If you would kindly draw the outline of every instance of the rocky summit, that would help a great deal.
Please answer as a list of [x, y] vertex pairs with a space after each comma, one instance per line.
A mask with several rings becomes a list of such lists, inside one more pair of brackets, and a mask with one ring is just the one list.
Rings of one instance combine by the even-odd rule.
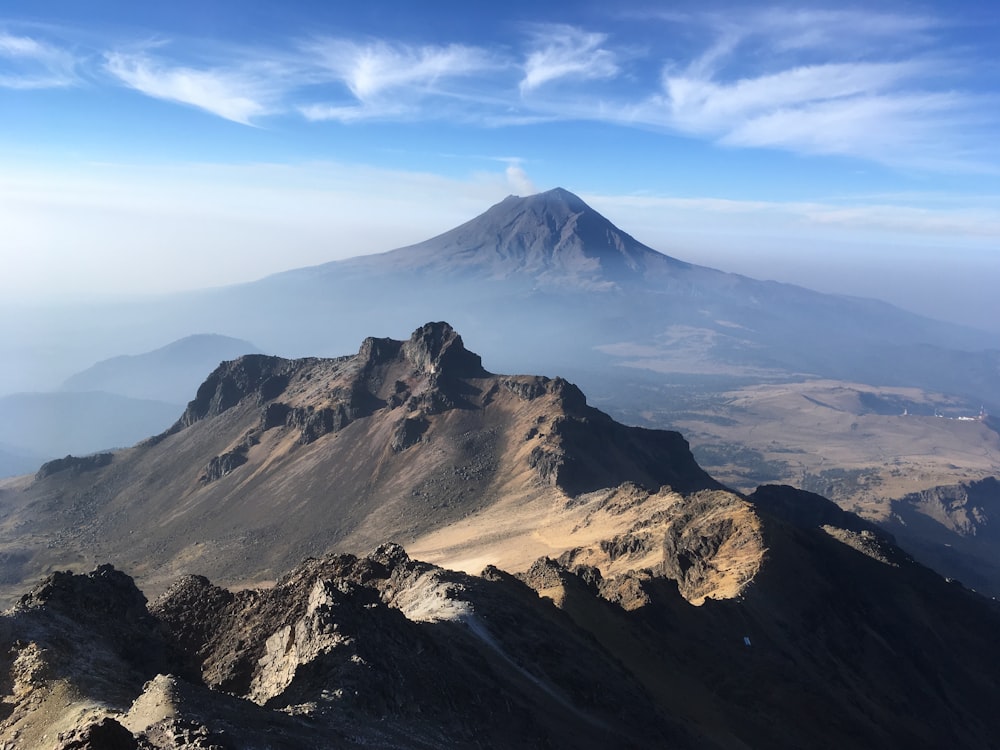
[[414, 748], [991, 748], [999, 735], [1000, 611], [995, 603], [913, 561], [888, 533], [814, 493], [767, 485], [746, 496], [726, 489], [700, 469], [679, 433], [623, 426], [590, 405], [579, 388], [560, 378], [492, 374], [447, 323], [428, 323], [404, 340], [367, 338], [355, 355], [332, 359], [243, 356], [212, 371], [172, 428], [127, 450], [52, 462], [34, 475], [3, 485], [0, 537], [5, 589], [13, 605], [0, 618], [0, 748]]

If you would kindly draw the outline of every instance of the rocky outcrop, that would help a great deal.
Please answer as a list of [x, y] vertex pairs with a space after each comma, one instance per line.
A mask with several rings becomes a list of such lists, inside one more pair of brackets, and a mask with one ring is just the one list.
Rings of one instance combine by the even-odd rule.
[[480, 356], [469, 351], [465, 347], [461, 337], [450, 325], [444, 322], [427, 323], [412, 334], [409, 340], [402, 345], [402, 350], [405, 357], [418, 371], [449, 379], [474, 379], [488, 377], [489, 373], [483, 368]]
[[858, 533], [867, 532], [883, 538], [889, 542], [894, 542], [893, 537], [873, 523], [865, 520], [855, 514], [844, 510], [831, 500], [816, 494], [785, 485], [762, 485], [746, 498], [762, 511], [802, 528], [816, 528], [824, 526], [831, 526]]
[[81, 727], [59, 735], [58, 740], [57, 750], [139, 750], [138, 742], [133, 734], [113, 718], [105, 717]]
[[252, 431], [232, 449], [223, 454], [212, 458], [200, 478], [201, 483], [208, 483], [220, 479], [247, 462], [247, 454], [252, 446], [259, 442], [259, 436], [256, 431]]
[[221, 414], [250, 396], [262, 401], [273, 399], [280, 395], [287, 383], [288, 371], [291, 365], [290, 361], [277, 357], [262, 355], [246, 355], [235, 360], [224, 362], [212, 373], [198, 389], [195, 399], [190, 402], [181, 418], [171, 431], [175, 431], [203, 419]]
[[979, 481], [938, 487], [907, 495], [892, 502], [892, 511], [900, 516], [909, 515], [918, 512], [937, 522], [946, 529], [964, 537], [973, 537], [987, 530], [992, 519], [1000, 516], [1000, 481], [993, 476]]
[[891, 500], [891, 514], [879, 524], [894, 536], [906, 551], [943, 574], [983, 593], [995, 597], [1000, 596], [1000, 540], [1000, 479], [988, 477], [982, 480], [935, 487]]
[[572, 748], [690, 746], [688, 735], [658, 713], [633, 678], [549, 604], [516, 579], [494, 568], [482, 579], [410, 560], [400, 546], [387, 543], [363, 559], [343, 554], [307, 561], [270, 589], [229, 592], [198, 576], [184, 576], [150, 610], [129, 577], [105, 565], [86, 575], [60, 573], [45, 580], [0, 619], [0, 631], [12, 649], [0, 661], [0, 747], [55, 747], [61, 750], [149, 750], [330, 747], [446, 748], [483, 746]]
[[[501, 746], [534, 743], [540, 736], [557, 746], [595, 746], [612, 738], [607, 732], [616, 725], [626, 747], [637, 737], [657, 737], [655, 713], [627, 678], [592, 645], [578, 639], [554, 611], [513, 578], [496, 570], [483, 579], [412, 561], [398, 545], [387, 544], [365, 558], [342, 555], [309, 561], [269, 590], [238, 594], [223, 603], [203, 579], [188, 579], [157, 602], [153, 609], [193, 654], [201, 656], [206, 684], [241, 694], [263, 707], [305, 714], [326, 722], [346, 713], [362, 714], [384, 723], [431, 723], [459, 744], [484, 741]], [[603, 664], [606, 671], [596, 682], [579, 668], [578, 660]], [[215, 597], [219, 608], [198, 604], [204, 594]], [[587, 731], [570, 728], [581, 722]], [[201, 617], [215, 619], [196, 624]]]
[[42, 464], [35, 476], [38, 481], [57, 473], [71, 471], [75, 473], [80, 473], [94, 470], [109, 465], [113, 459], [113, 453], [99, 453], [87, 456], [79, 457], [68, 455], [60, 459], [55, 459]]

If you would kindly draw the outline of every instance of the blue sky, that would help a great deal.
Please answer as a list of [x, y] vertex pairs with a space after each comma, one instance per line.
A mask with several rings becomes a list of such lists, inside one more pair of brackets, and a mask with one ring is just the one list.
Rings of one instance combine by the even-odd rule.
[[576, 192], [641, 241], [685, 260], [838, 292], [877, 296], [931, 315], [999, 327], [1000, 239], [1000, 7], [985, 3], [754, 4], [750, 3], [462, 3], [196, 2], [8, 2], [0, 10], [0, 212], [3, 300], [41, 303], [94, 296], [145, 293], [250, 280], [271, 272], [414, 243], [467, 219], [506, 196], [562, 186]]

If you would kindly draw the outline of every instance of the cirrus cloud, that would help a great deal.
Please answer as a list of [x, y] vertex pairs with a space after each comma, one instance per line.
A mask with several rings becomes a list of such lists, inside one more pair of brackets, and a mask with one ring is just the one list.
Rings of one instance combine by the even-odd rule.
[[519, 86], [522, 93], [529, 92], [548, 83], [568, 78], [582, 80], [607, 79], [615, 77], [620, 70], [616, 54], [603, 46], [608, 38], [606, 34], [589, 32], [567, 24], [537, 27], [533, 35], [533, 48], [528, 54], [524, 64], [524, 76]]
[[174, 65], [154, 59], [144, 53], [111, 52], [106, 57], [106, 70], [127, 86], [151, 97], [192, 106], [240, 124], [251, 125], [253, 119], [272, 112], [271, 101], [277, 97], [277, 87], [268, 70], [255, 71], [246, 69], [198, 68], [182, 65]]
[[77, 61], [73, 54], [50, 43], [31, 37], [14, 35], [0, 32], [0, 88], [17, 89], [23, 90], [65, 87], [76, 83], [78, 79], [76, 71]]

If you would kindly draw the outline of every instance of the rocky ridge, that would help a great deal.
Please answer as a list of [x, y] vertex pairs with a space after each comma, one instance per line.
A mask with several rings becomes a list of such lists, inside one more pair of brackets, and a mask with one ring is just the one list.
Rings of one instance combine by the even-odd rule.
[[[369, 548], [387, 537], [399, 539], [431, 562], [475, 572], [489, 562], [521, 571], [540, 555], [553, 556], [603, 539], [604, 530], [579, 525], [604, 493], [627, 482], [649, 492], [725, 491], [696, 464], [679, 433], [623, 426], [590, 405], [581, 391], [563, 378], [491, 374], [447, 323], [428, 323], [405, 341], [368, 337], [353, 357], [290, 359], [251, 354], [221, 365], [209, 375], [176, 423], [163, 433], [99, 461], [70, 461], [79, 471], [42, 471], [28, 487], [0, 494], [10, 502], [6, 524], [0, 524], [0, 550], [23, 561], [21, 579], [83, 560], [130, 568], [155, 594], [180, 572], [198, 572], [226, 584], [272, 580], [308, 554]], [[508, 521], [525, 515], [542, 514], [561, 529], [550, 544], [530, 526]], [[464, 523], [460, 538], [440, 534]], [[601, 518], [624, 529], [623, 519]]]
[[[267, 589], [226, 590], [198, 575], [184, 575], [150, 605], [128, 576], [106, 565], [84, 576], [60, 572], [45, 579], [0, 618], [0, 633], [11, 647], [0, 659], [0, 748], [143, 748], [148, 750], [330, 747], [443, 748], [466, 747], [635, 748], [844, 747], [932, 748], [948, 742], [968, 748], [989, 748], [1000, 726], [989, 707], [1000, 689], [1000, 651], [993, 642], [1000, 615], [981, 598], [910, 561], [887, 539], [880, 540], [893, 559], [881, 560], [846, 542], [800, 514], [791, 522], [735, 497], [720, 507], [704, 496], [679, 500], [662, 565], [620, 572], [566, 559], [541, 558], [516, 577], [490, 565], [478, 577], [414, 560], [397, 544], [383, 544], [365, 557], [337, 553], [305, 561]], [[717, 565], [721, 548], [767, 545], [760, 567], [735, 598], [705, 597], [697, 608], [680, 592]], [[613, 501], [625, 505], [637, 497], [628, 487]], [[609, 546], [629, 555], [634, 545], [619, 541]], [[791, 487], [770, 490], [791, 499]]]

